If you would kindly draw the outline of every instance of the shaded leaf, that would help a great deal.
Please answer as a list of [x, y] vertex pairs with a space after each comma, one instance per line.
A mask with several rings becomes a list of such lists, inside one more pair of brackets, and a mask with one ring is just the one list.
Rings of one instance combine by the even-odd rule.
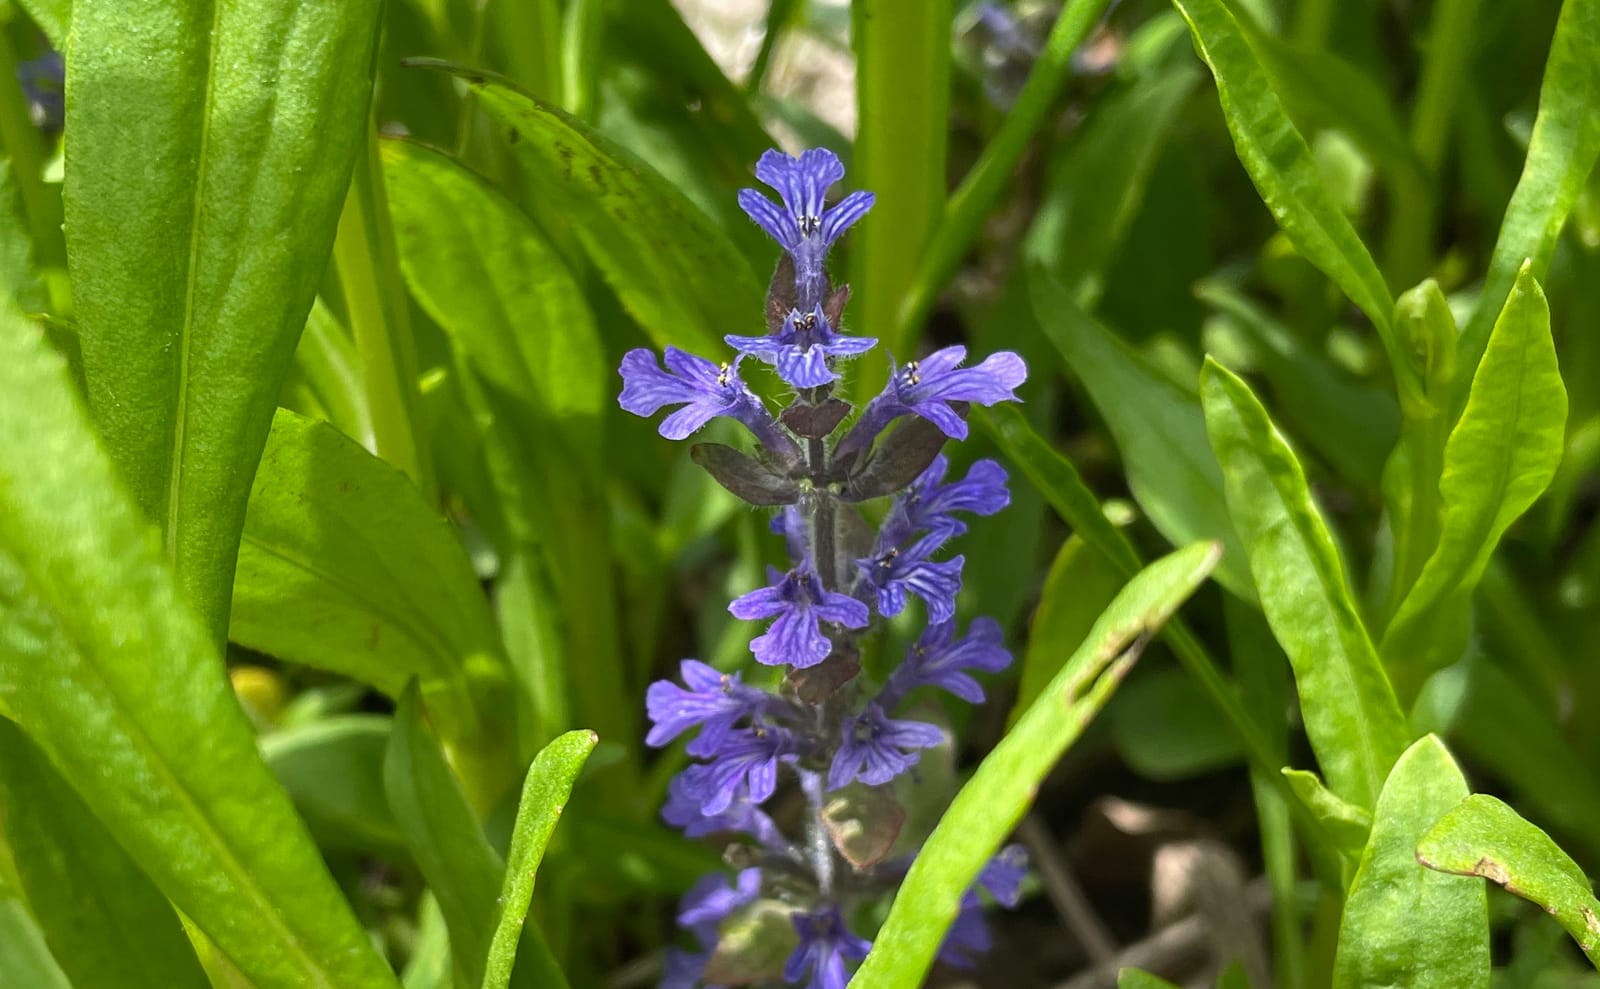
[[729, 446], [713, 443], [698, 443], [690, 447], [690, 459], [703, 469], [724, 488], [747, 503], [760, 506], [778, 506], [791, 504], [800, 499], [800, 489], [798, 483], [778, 473], [751, 457]]
[[1218, 539], [1226, 549], [1216, 579], [1233, 593], [1252, 603], [1256, 598], [1242, 543], [1230, 519], [1224, 497], [1222, 473], [1205, 440], [1205, 422], [1197, 398], [1151, 367], [1148, 362], [1078, 308], [1053, 279], [1034, 268], [1031, 285], [1038, 322], [1058, 350], [1067, 369], [1082, 383], [1118, 445], [1131, 492], [1157, 529], [1175, 546], [1199, 539]]
[[52, 956], [41, 931], [20, 900], [0, 897], [0, 984], [28, 987], [32, 989], [74, 989]]
[[451, 744], [506, 736], [511, 700], [504, 689], [510, 677], [495, 625], [472, 564], [450, 524], [431, 509], [411, 480], [328, 425], [279, 410], [258, 471], [239, 555], [230, 637], [238, 643], [279, 658], [348, 675], [397, 698], [410, 678], [416, 677]]
[[262, 754], [324, 850], [369, 854], [375, 851], [404, 856], [405, 843], [383, 791], [383, 762], [392, 727], [389, 717], [359, 714], [327, 717], [275, 731], [261, 740]]

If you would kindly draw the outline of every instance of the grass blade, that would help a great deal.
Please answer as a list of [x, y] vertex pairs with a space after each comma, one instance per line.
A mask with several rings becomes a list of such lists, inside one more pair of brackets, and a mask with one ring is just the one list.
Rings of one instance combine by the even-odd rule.
[[253, 731], [224, 680], [212, 636], [182, 598], [176, 579], [149, 538], [148, 523], [117, 481], [115, 466], [96, 444], [59, 359], [48, 353], [37, 330], [13, 310], [0, 310], [0, 712], [21, 725], [160, 890], [257, 984], [358, 989], [393, 986], [393, 978], [357, 922], [285, 795], [257, 753]]
[[1398, 759], [1376, 803], [1372, 830], [1345, 905], [1333, 978], [1333, 989], [1359, 989], [1371, 986], [1406, 986], [1415, 989], [1488, 989], [1490, 973], [1488, 910], [1483, 886], [1423, 869], [1416, 860], [1417, 842], [1439, 817], [1468, 796], [1466, 781], [1443, 744], [1430, 734], [1419, 740]]
[[1201, 392], [1210, 439], [1226, 479], [1229, 512], [1242, 532], [1265, 615], [1294, 668], [1307, 735], [1333, 790], [1348, 801], [1370, 809], [1409, 737], [1408, 725], [1360, 618], [1327, 526], [1311, 498], [1303, 469], [1257, 399], [1240, 379], [1209, 359], [1202, 374]]
[[857, 389], [876, 390], [884, 379], [890, 358], [901, 361], [911, 358], [914, 328], [899, 321], [900, 308], [941, 216], [946, 196], [953, 0], [860, 0], [852, 5], [852, 42], [856, 57], [856, 104], [860, 127], [855, 143], [851, 184], [877, 194], [871, 217], [853, 231], [849, 243], [854, 320], [860, 326], [874, 328], [881, 345], [862, 359], [854, 377]]
[[489, 951], [484, 989], [505, 989], [509, 984], [519, 942], [533, 894], [537, 868], [578, 776], [599, 738], [592, 732], [580, 729], [558, 737], [536, 756], [527, 774], [511, 841], [504, 881], [498, 904], [498, 917]]
[[236, 548], [252, 478], [298, 338], [325, 266], [367, 113], [379, 6], [377, 0], [277, 0], [221, 5], [205, 0], [79, 0], [73, 5], [66, 98], [65, 232], [91, 412], [138, 506], [164, 533], [166, 558], [218, 645], [225, 635]]
[[915, 859], [866, 960], [851, 981], [851, 986], [879, 989], [908, 989], [920, 985], [968, 888], [1030, 806], [1042, 780], [1107, 701], [1150, 637], [1204, 581], [1220, 559], [1221, 547], [1214, 543], [1198, 543], [1169, 554], [1142, 571], [1124, 588], [1056, 678], [982, 763], [959, 793]]
[[1503, 802], [1487, 794], [1473, 794], [1458, 804], [1429, 829], [1415, 850], [1417, 860], [1428, 868], [1457, 875], [1483, 877], [1544, 908], [1574, 939], [1592, 963], [1600, 970], [1600, 902], [1595, 899], [1591, 883], [1579, 867], [1544, 833]]

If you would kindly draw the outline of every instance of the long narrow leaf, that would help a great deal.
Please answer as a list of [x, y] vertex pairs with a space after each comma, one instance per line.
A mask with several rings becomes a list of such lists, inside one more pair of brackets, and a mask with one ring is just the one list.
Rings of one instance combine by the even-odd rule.
[[1031, 804], [1043, 779], [1107, 701], [1147, 641], [1205, 579], [1218, 563], [1221, 550], [1216, 543], [1198, 543], [1179, 550], [1148, 566], [1123, 589], [1048, 688], [986, 758], [955, 799], [915, 859], [868, 956], [850, 983], [859, 989], [908, 989], [920, 985], [969, 887]]
[[1409, 741], [1407, 723], [1358, 613], [1325, 521], [1312, 501], [1303, 469], [1246, 384], [1209, 359], [1202, 375], [1201, 393], [1211, 442], [1226, 479], [1229, 511], [1243, 535], [1264, 613], [1293, 665], [1308, 737], [1334, 792], [1355, 804], [1371, 808], [1390, 769]]
[[181, 585], [220, 644], [226, 628], [235, 553], [250, 485], [282, 383], [328, 255], [367, 113], [379, 7], [377, 0], [270, 0], [240, 4], [195, 0], [79, 0], [73, 5], [66, 98], [65, 232], [91, 412], [140, 509], [160, 527]]
[[512, 837], [501, 895], [498, 901], [497, 919], [488, 957], [483, 989], [504, 989], [509, 985], [518, 945], [532, 897], [537, 869], [578, 775], [599, 739], [592, 731], [579, 730], [558, 737], [536, 756], [527, 773]]
[[360, 989], [393, 985], [392, 977], [355, 919], [287, 799], [256, 751], [254, 734], [221, 674], [221, 661], [206, 629], [182, 598], [175, 578], [152, 544], [147, 524], [116, 478], [114, 465], [95, 442], [59, 359], [47, 352], [37, 330], [13, 310], [0, 310], [0, 712], [25, 728], [93, 812], [162, 891], [257, 985]]
[[29, 903], [56, 958], [79, 989], [187, 989], [209, 985], [171, 905], [58, 774], [37, 747], [13, 724], [0, 718], [0, 833], [4, 834]]
[[1382, 655], [1392, 670], [1405, 670], [1407, 682], [1419, 685], [1424, 675], [1457, 659], [1467, 644], [1471, 595], [1506, 530], [1549, 486], [1562, 456], [1568, 403], [1551, 334], [1549, 308], [1529, 262], [1522, 267], [1472, 381], [1467, 403], [1446, 444], [1439, 492], [1443, 507], [1439, 544], [1402, 603], [1382, 640]]

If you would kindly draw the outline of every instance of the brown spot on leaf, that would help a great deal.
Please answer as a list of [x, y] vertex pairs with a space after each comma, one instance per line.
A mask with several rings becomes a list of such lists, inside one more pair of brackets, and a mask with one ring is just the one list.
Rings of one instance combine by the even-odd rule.
[[1484, 878], [1503, 886], [1507, 886], [1510, 882], [1510, 876], [1503, 864], [1495, 861], [1488, 857], [1482, 857], [1474, 865], [1472, 870], [1473, 874]]

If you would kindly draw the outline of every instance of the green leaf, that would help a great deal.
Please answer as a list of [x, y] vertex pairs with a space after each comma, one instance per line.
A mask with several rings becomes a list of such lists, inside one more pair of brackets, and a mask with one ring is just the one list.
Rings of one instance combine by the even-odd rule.
[[1016, 697], [1007, 722], [1012, 725], [1024, 714], [1053, 679], [1126, 580], [1127, 574], [1136, 570], [1136, 564], [1126, 570], [1108, 561], [1101, 552], [1087, 544], [1081, 536], [1075, 535], [1064, 542], [1047, 573], [1037, 609], [1030, 624], [1027, 647], [1022, 659]]
[[1141, 970], [1129, 968], [1123, 968], [1118, 972], [1117, 981], [1117, 989], [1178, 989], [1173, 983]]
[[52, 47], [64, 51], [67, 46], [71, 18], [72, 0], [19, 0], [20, 4], [39, 28], [44, 32]]
[[422, 307], [456, 341], [488, 384], [529, 403], [551, 433], [545, 441], [557, 443], [593, 471], [602, 463], [601, 414], [613, 405], [608, 367], [592, 315], [582, 291], [557, 253], [524, 213], [480, 177], [446, 155], [409, 141], [385, 141], [381, 148], [388, 194], [405, 278]]
[[1398, 406], [1388, 391], [1353, 379], [1299, 339], [1297, 335], [1242, 292], [1217, 280], [1197, 285], [1196, 296], [1219, 311], [1236, 324], [1257, 347], [1259, 370], [1272, 386], [1273, 397], [1289, 423], [1326, 462], [1342, 476], [1372, 489], [1379, 485], [1384, 465], [1399, 435]]
[[408, 478], [328, 425], [279, 410], [258, 471], [239, 555], [230, 637], [238, 643], [279, 658], [351, 676], [397, 699], [410, 678], [416, 677], [448, 743], [479, 749], [508, 738], [511, 699], [506, 690], [511, 677], [491, 614], [471, 562], [450, 524], [433, 510]]
[[1461, 801], [1426, 832], [1416, 849], [1416, 859], [1428, 868], [1461, 876], [1481, 876], [1544, 908], [1575, 940], [1592, 962], [1600, 969], [1600, 905], [1584, 872], [1544, 833], [1499, 799], [1486, 794], [1474, 794]]
[[330, 852], [404, 854], [405, 843], [383, 791], [383, 762], [391, 732], [390, 718], [375, 715], [359, 714], [324, 718], [276, 731], [260, 740], [263, 758], [287, 791], [321, 848]]
[[498, 123], [531, 182], [549, 204], [564, 211], [588, 253], [630, 313], [660, 347], [671, 344], [693, 352], [714, 355], [725, 349], [719, 337], [731, 327], [748, 326], [762, 311], [762, 287], [736, 247], [686, 197], [641, 160], [562, 111], [524, 95], [497, 77], [440, 65], [466, 78], [485, 112]]
[[851, 42], [856, 58], [856, 101], [860, 124], [854, 147], [852, 186], [873, 191], [877, 198], [870, 215], [853, 229], [849, 242], [854, 321], [860, 326], [874, 328], [881, 345], [858, 362], [853, 383], [858, 394], [872, 394], [886, 376], [890, 360], [909, 360], [916, 327], [901, 323], [900, 310], [943, 212], [947, 195], [947, 152], [949, 143], [953, 0], [922, 0], [916, 4], [897, 0], [860, 0], [852, 4]]
[[1410, 739], [1406, 721], [1358, 613], [1327, 525], [1311, 498], [1303, 468], [1245, 383], [1208, 358], [1200, 383], [1209, 437], [1227, 482], [1228, 508], [1243, 534], [1264, 613], [1294, 668], [1307, 734], [1332, 790], [1351, 803], [1371, 808], [1390, 768]]
[[326, 263], [367, 114], [379, 5], [377, 0], [267, 0], [245, 4], [215, 4], [208, 0], [77, 0], [68, 48], [65, 231], [92, 415], [138, 506], [164, 533], [165, 552], [190, 600], [219, 643], [226, 628], [235, 553], [253, 475], [301, 329]]
[[1487, 346], [1497, 315], [1513, 291], [1526, 261], [1535, 280], [1547, 275], [1559, 234], [1600, 154], [1600, 116], [1592, 111], [1600, 102], [1600, 66], [1593, 54], [1600, 46], [1600, 0], [1564, 0], [1551, 44], [1524, 167], [1506, 210], [1482, 291], [1460, 339], [1460, 366], [1464, 372], [1474, 368]]
[[599, 738], [592, 731], [571, 731], [554, 740], [536, 756], [526, 776], [512, 837], [503, 887], [496, 906], [498, 915], [488, 957], [483, 989], [505, 989], [509, 984], [519, 939], [531, 901], [537, 868], [577, 778]]
[[1173, 552], [1139, 573], [1120, 593], [1045, 692], [988, 755], [958, 795], [913, 862], [870, 952], [850, 984], [875, 989], [908, 989], [920, 985], [968, 889], [1030, 805], [1043, 778], [1079, 736], [1109, 698], [1146, 643], [1216, 566], [1222, 549], [1215, 543], [1198, 543]]
[[371, 413], [367, 403], [364, 368], [353, 339], [319, 296], [313, 305], [295, 352], [295, 365], [298, 375], [329, 421], [341, 431], [369, 449], [373, 447], [374, 437]]
[[[138, 987], [184, 989], [209, 985], [171, 905], [18, 727], [0, 718], [0, 827], [14, 859], [23, 890], [60, 965], [79, 989]], [[0, 977], [0, 984], [30, 986], [31, 982], [10, 982]]]
[[[1070, 461], [1059, 454], [1031, 428], [1024, 414], [1009, 404], [975, 411], [974, 418], [1036, 488], [1065, 523], [1126, 577], [1130, 577], [1142, 567], [1140, 557], [1125, 534], [1107, 518], [1097, 497], [1090, 491]], [[1179, 618], [1166, 627], [1165, 637], [1191, 677], [1200, 685], [1209, 701], [1223, 714], [1238, 735], [1258, 771], [1273, 775], [1284, 759], [1243, 706], [1233, 686], [1227, 682], [1214, 658]]]
[[1401, 356], [1391, 322], [1393, 298], [1371, 255], [1325, 185], [1307, 143], [1287, 115], [1263, 62], [1223, 0], [1172, 0], [1188, 23], [1199, 51], [1215, 77], [1222, 108], [1240, 160], [1275, 219], [1299, 252], [1332, 279], [1369, 318], [1381, 337], [1398, 381], [1410, 373]]
[[22, 903], [17, 899], [0, 898], [0, 984], [38, 989], [74, 989], [51, 954], [41, 931]]
[[1423, 676], [1459, 658], [1468, 641], [1471, 596], [1507, 528], [1535, 502], [1552, 481], [1563, 452], [1567, 402], [1551, 334], [1549, 307], [1528, 263], [1523, 265], [1474, 376], [1467, 404], [1446, 443], [1439, 491], [1443, 506], [1439, 544], [1399, 608], [1383, 638], [1382, 653], [1391, 670], [1404, 670], [1409, 684], [1419, 685]]
[[[491, 847], [421, 710], [418, 690], [412, 685], [401, 695], [384, 764], [384, 785], [391, 807], [424, 880], [436, 897], [449, 930], [452, 962], [458, 988], [483, 984], [489, 948], [494, 934], [496, 904], [504, 878], [504, 865]], [[536, 924], [523, 926], [524, 937], [537, 947], [521, 946], [532, 957], [548, 956]], [[565, 987], [564, 980], [543, 984]]]
[[1426, 989], [1488, 989], [1490, 974], [1489, 931], [1486, 895], [1481, 885], [1421, 869], [1416, 858], [1417, 843], [1432, 824], [1468, 795], [1467, 783], [1440, 739], [1429, 734], [1420, 739], [1396, 761], [1374, 810], [1372, 831], [1345, 904], [1333, 977], [1333, 989], [1357, 989], [1374, 986], [1401, 986]]
[[1240, 740], [1213, 706], [1195, 703], [1193, 683], [1183, 671], [1174, 667], [1145, 668], [1126, 684], [1105, 714], [1118, 753], [1131, 770], [1148, 780], [1169, 781], [1190, 778], [1241, 762], [1243, 755]]
[[175, 579], [152, 542], [148, 524], [117, 481], [115, 466], [96, 444], [61, 364], [21, 315], [0, 305], [0, 712], [19, 723], [158, 888], [253, 981], [262, 986], [385, 987], [394, 983], [328, 872], [293, 808], [257, 753], [253, 731], [228, 687], [211, 636], [183, 599]]
[[1180, 388], [1073, 303], [1058, 283], [1035, 267], [1030, 277], [1037, 320], [1072, 374], [1080, 380], [1109, 429], [1122, 455], [1130, 490], [1157, 529], [1175, 546], [1201, 539], [1218, 539], [1226, 549], [1216, 577], [1228, 590], [1250, 602], [1257, 596], [1244, 560], [1243, 544], [1230, 520], [1224, 498], [1222, 474], [1205, 441], [1205, 424], [1196, 396]]
[[1340, 852], [1349, 855], [1353, 861], [1358, 859], [1367, 845], [1373, 822], [1373, 815], [1370, 810], [1349, 803], [1327, 789], [1315, 773], [1286, 767], [1282, 772], [1295, 796], [1324, 830], [1331, 845]]
[[417, 300], [446, 333], [467, 366], [460, 377], [469, 407], [484, 421], [485, 442], [516, 545], [501, 548], [506, 557], [534, 550], [561, 579], [551, 581], [555, 601], [564, 612], [567, 655], [586, 657], [584, 675], [570, 679], [578, 704], [577, 716], [612, 743], [637, 737], [637, 701], [627, 698], [611, 557], [594, 551], [611, 540], [601, 413], [615, 407], [613, 377], [584, 294], [553, 248], [528, 218], [484, 181], [448, 157], [410, 142], [388, 142], [384, 148], [385, 168], [405, 275]]

